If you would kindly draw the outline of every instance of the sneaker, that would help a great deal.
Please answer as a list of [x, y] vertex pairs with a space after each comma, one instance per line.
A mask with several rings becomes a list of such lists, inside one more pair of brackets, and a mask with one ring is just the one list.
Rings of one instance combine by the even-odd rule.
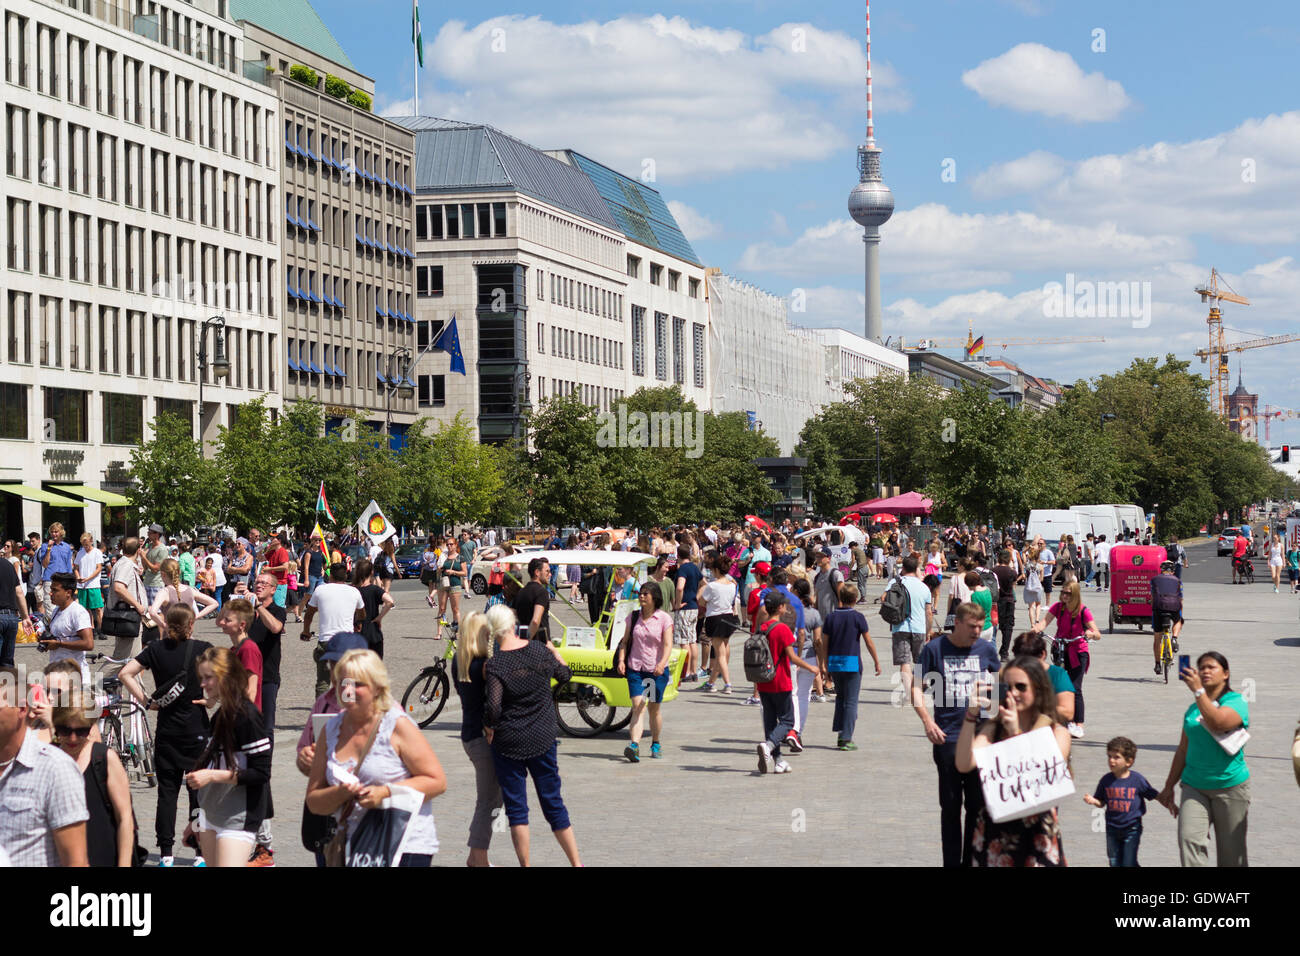
[[837, 749], [841, 751], [854, 751], [858, 750], [857, 745], [851, 740], [844, 741], [842, 740], [837, 743]]
[[1068, 724], [1068, 730], [1072, 738], [1079, 739], [1084, 738], [1084, 729], [1076, 723], [1072, 722]]
[[697, 672], [697, 676], [702, 680], [707, 680], [710, 676], [708, 668], [702, 668]]
[[793, 753], [800, 753], [805, 749], [802, 743], [798, 732], [791, 730], [787, 735], [785, 743]]
[[191, 864], [195, 867], [206, 867], [207, 865], [203, 857], [201, 856], [197, 856], [193, 864]]
[[169, 855], [165, 856], [162, 856], [159, 861], [158, 866], [164, 868], [169, 868], [174, 867], [174, 856]]
[[744, 702], [745, 705], [750, 705], [757, 706], [761, 704], [761, 700], [755, 696], [749, 696]]
[[1172, 652], [1176, 655], [1179, 651], [1179, 644], [1177, 639], [1171, 638], [1171, 642]]
[[661, 744], [657, 741], [651, 743], [652, 744], [650, 756], [657, 759], [662, 757], [662, 751]]
[[733, 693], [731, 684], [725, 683], [720, 693], [726, 695], [730, 695]]
[[823, 703], [828, 702], [829, 697], [825, 694], [812, 694], [810, 698], [811, 701], [816, 702]]
[[1154, 666], [1154, 673], [1159, 676], [1162, 672], [1161, 664], [1157, 662]]
[[792, 771], [791, 765], [783, 759], [776, 759], [774, 766], [774, 772], [779, 774], [784, 773], [788, 773]]
[[257, 845], [246, 866], [253, 867], [273, 867], [276, 865], [273, 857], [273, 851], [262, 845]]
[[758, 763], [758, 769], [760, 773], [767, 773], [775, 771], [775, 763], [773, 759], [771, 745], [767, 740], [757, 745]]
[[639, 762], [639, 745], [635, 743], [630, 743], [625, 749], [623, 753], [630, 763], [635, 763]]
[[697, 675], [693, 674], [684, 674], [681, 679], [680, 683], [693, 682], [698, 680]]
[[702, 683], [700, 689], [705, 692], [712, 693], [716, 691], [716, 688], [714, 684], [706, 681], [707, 682]]

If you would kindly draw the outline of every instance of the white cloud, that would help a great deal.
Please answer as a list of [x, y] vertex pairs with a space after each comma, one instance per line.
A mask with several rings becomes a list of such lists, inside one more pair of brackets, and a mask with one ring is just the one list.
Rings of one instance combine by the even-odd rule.
[[722, 228], [718, 223], [708, 218], [687, 204], [676, 200], [668, 200], [667, 206], [683, 232], [689, 240], [694, 241], [719, 237], [722, 233]]
[[1066, 162], [1060, 157], [1045, 151], [1036, 151], [1009, 162], [994, 165], [978, 174], [972, 182], [972, 191], [977, 197], [987, 199], [998, 198], [1021, 193], [1032, 193], [1059, 181], [1066, 169]]
[[[682, 18], [658, 15], [560, 25], [538, 17], [502, 16], [471, 27], [458, 20], [445, 23], [429, 46], [420, 113], [490, 124], [543, 148], [574, 147], [620, 169], [639, 169], [644, 158], [654, 158], [660, 179], [715, 176], [742, 169], [771, 169], [853, 152], [855, 130], [844, 126], [842, 108], [855, 108], [866, 66], [862, 45], [855, 36], [790, 22], [756, 35], [697, 26]], [[910, 104], [896, 73], [886, 64], [873, 65], [880, 110], [905, 109]], [[388, 104], [385, 115], [410, 113], [411, 101]]]
[[963, 83], [992, 105], [1084, 122], [1112, 121], [1132, 103], [1119, 82], [1107, 79], [1101, 72], [1086, 74], [1069, 54], [1037, 43], [1021, 43], [1000, 56], [984, 61], [962, 75]]
[[1296, 214], [1296, 199], [1300, 191], [1300, 111], [1249, 119], [1231, 130], [1206, 139], [1179, 143], [1158, 142], [1120, 154], [1097, 155], [1073, 163], [1040, 151], [988, 169], [977, 176], [973, 188], [996, 196], [998, 189], [1013, 190], [1021, 173], [1037, 180], [1022, 187], [1035, 193], [1035, 206], [1041, 214], [1068, 219], [1141, 223], [1146, 230], [1185, 235], [1202, 234], [1245, 244], [1292, 243], [1300, 239], [1300, 218]]
[[[1192, 243], [1171, 235], [1143, 235], [1125, 231], [1112, 222], [1085, 225], [1056, 221], [1026, 212], [987, 214], [957, 213], [943, 205], [931, 203], [898, 212], [882, 230], [881, 259], [883, 272], [906, 287], [962, 287], [974, 279], [1000, 283], [1009, 280], [1011, 267], [1016, 271], [1076, 271], [1122, 264], [1129, 269], [1191, 256]], [[862, 270], [862, 229], [846, 217], [807, 229], [793, 243], [782, 245], [762, 241], [748, 246], [738, 259], [737, 269], [796, 277], [842, 275]]]

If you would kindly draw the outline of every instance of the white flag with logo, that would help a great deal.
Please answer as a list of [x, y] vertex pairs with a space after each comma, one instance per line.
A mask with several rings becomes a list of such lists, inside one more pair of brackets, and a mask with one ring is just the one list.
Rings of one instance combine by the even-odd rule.
[[374, 545], [378, 545], [396, 534], [396, 530], [389, 522], [376, 502], [372, 499], [357, 523], [362, 533], [368, 537]]

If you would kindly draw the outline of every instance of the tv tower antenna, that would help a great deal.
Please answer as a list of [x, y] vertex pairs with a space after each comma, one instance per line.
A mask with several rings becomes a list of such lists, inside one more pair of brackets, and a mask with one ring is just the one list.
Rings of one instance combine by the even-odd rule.
[[867, 339], [878, 342], [884, 341], [879, 274], [879, 227], [891, 218], [894, 208], [892, 193], [881, 177], [880, 149], [875, 145], [872, 94], [870, 8], [870, 0], [866, 0], [866, 141], [858, 149], [859, 181], [848, 198], [848, 210], [853, 220], [864, 227], [865, 261], [865, 333]]

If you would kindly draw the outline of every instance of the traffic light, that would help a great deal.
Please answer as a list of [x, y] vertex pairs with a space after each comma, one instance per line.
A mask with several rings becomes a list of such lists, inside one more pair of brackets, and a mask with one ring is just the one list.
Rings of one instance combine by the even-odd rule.
[[1281, 463], [1289, 463], [1290, 459], [1290, 450], [1289, 445], [1284, 444], [1281, 448]]

